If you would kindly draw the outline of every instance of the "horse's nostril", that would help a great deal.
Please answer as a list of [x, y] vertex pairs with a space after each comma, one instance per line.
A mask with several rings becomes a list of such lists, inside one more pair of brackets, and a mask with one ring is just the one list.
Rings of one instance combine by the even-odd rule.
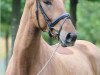
[[68, 43], [75, 42], [77, 37], [77, 35], [73, 33], [68, 33], [68, 35], [66, 37], [66, 42]]

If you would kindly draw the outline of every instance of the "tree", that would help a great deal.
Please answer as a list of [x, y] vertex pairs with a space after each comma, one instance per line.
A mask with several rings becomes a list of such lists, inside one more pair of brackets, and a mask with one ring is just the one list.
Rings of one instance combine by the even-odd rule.
[[70, 12], [72, 21], [75, 27], [76, 27], [77, 16], [76, 11], [77, 13], [77, 8], [78, 0], [70, 0]]
[[12, 3], [12, 16], [11, 14], [12, 18], [11, 24], [12, 26], [12, 32], [11, 30], [12, 36], [12, 48], [10, 54], [11, 57], [13, 50], [12, 52], [13, 48], [15, 39], [18, 28], [19, 23], [20, 19], [20, 14], [21, 4], [21, 0], [13, 0]]
[[11, 21], [12, 27], [12, 49], [13, 47], [16, 35], [17, 32], [20, 19], [20, 14], [21, 4], [21, 0], [13, 0], [12, 3], [12, 23]]

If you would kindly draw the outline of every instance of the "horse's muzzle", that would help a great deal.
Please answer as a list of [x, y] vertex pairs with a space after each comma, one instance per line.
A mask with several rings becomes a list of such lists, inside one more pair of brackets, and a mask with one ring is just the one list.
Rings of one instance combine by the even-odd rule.
[[68, 33], [65, 38], [66, 39], [60, 40], [62, 46], [64, 47], [73, 46], [77, 38], [77, 35], [74, 33]]

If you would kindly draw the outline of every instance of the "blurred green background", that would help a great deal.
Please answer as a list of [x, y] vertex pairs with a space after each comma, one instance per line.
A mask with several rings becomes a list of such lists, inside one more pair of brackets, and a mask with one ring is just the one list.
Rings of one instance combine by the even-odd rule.
[[[95, 44], [100, 47], [100, 0], [68, 0], [65, 2], [65, 6], [67, 11], [68, 12], [72, 14], [74, 13], [74, 16], [76, 16], [73, 23], [75, 23], [78, 35], [78, 39], [85, 40], [87, 40]], [[0, 13], [0, 75], [5, 75], [5, 72], [7, 64], [12, 53], [12, 49], [13, 47], [14, 41], [16, 34], [19, 23], [20, 18], [23, 10], [25, 0], [4, 0], [0, 1], [0, 10], [1, 8]], [[51, 44], [51, 45], [56, 43], [57, 41], [58, 40], [51, 39], [48, 35], [47, 33], [43, 33], [43, 36], [46, 41], [50, 44]], [[75, 3], [77, 4], [75, 8], [71, 7], [71, 1], [77, 1], [78, 1], [78, 5], [77, 2]], [[77, 10], [71, 13], [71, 8], [73, 8], [73, 11], [76, 7]], [[75, 2], [74, 3], [72, 2], [74, 6]], [[72, 16], [73, 18], [73, 15]]]

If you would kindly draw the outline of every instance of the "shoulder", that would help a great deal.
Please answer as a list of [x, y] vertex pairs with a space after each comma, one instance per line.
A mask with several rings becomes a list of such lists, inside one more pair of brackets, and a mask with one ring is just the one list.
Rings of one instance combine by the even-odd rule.
[[88, 41], [82, 40], [77, 40], [75, 44], [75, 45], [78, 49], [79, 50], [87, 57], [90, 62], [91, 65], [95, 73], [95, 74], [100, 75], [100, 48], [99, 48], [95, 45], [92, 43]]
[[80, 51], [90, 57], [89, 58], [91, 58], [91, 57], [97, 59], [99, 59], [100, 61], [100, 48], [95, 45], [92, 43], [88, 41], [82, 40], [77, 40], [75, 44], [75, 45]]
[[78, 45], [84, 46], [90, 49], [95, 49], [100, 50], [99, 47], [98, 47], [92, 43], [88, 41], [84, 40], [77, 40], [75, 44]]

